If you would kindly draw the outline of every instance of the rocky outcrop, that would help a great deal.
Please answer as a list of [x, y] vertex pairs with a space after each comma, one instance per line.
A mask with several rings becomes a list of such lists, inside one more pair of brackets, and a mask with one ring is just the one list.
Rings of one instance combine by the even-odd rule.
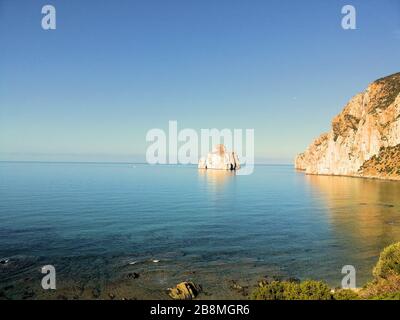
[[201, 286], [194, 283], [190, 281], [188, 282], [185, 281], [180, 283], [175, 287], [168, 290], [169, 291], [168, 293], [171, 298], [177, 300], [191, 300], [197, 297], [197, 296], [202, 290]]
[[228, 170], [236, 170], [240, 169], [240, 165], [239, 160], [235, 152], [227, 152], [225, 146], [221, 144], [216, 145], [212, 152], [207, 155], [207, 157], [203, 157], [199, 160], [198, 169], [207, 169]]
[[[350, 100], [341, 113], [333, 119], [331, 130], [314, 140], [304, 153], [297, 156], [295, 160], [295, 167], [310, 174], [344, 175], [380, 178], [397, 179], [398, 175], [393, 168], [390, 172], [385, 168], [393, 165], [393, 160], [389, 157], [384, 155], [400, 144], [400, 72], [373, 82], [363, 93], [358, 94]], [[374, 170], [373, 166], [378, 165], [378, 161], [372, 161], [373, 156], [379, 158], [379, 170]]]
[[400, 180], [400, 145], [393, 147], [382, 147], [378, 155], [375, 155], [370, 159], [365, 162], [358, 171], [358, 175], [368, 177], [378, 177], [383, 178]]

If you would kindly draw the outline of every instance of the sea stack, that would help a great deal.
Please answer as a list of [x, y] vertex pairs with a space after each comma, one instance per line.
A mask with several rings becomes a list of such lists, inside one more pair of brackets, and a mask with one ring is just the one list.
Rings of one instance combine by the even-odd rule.
[[400, 72], [372, 82], [365, 91], [356, 95], [350, 100], [341, 113], [333, 119], [331, 130], [315, 139], [305, 152], [297, 156], [295, 160], [295, 167], [309, 174], [340, 175], [387, 179], [400, 180]]
[[221, 144], [216, 145], [211, 153], [208, 153], [207, 157], [200, 158], [198, 166], [199, 169], [205, 169], [226, 170], [240, 170], [240, 165], [239, 160], [235, 152], [227, 152], [225, 146]]

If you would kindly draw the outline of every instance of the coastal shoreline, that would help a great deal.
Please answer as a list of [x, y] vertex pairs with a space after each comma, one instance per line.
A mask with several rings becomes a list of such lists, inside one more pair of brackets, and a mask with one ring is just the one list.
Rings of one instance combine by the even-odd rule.
[[400, 182], [400, 177], [386, 177], [372, 176], [356, 175], [358, 174], [350, 175], [342, 175], [332, 174], [312, 173], [307, 173], [305, 169], [303, 169], [295, 168], [295, 169], [298, 173], [302, 173], [308, 176], [316, 176], [335, 177], [339, 177], [354, 178], [358, 178], [370, 180], [376, 180], [396, 182]]

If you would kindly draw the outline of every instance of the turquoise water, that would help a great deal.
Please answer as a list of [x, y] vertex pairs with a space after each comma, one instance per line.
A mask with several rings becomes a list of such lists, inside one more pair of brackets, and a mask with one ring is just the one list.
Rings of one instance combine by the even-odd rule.
[[[257, 166], [251, 176], [238, 176], [233, 173], [218, 171], [200, 171], [192, 166], [151, 166], [138, 164], [22, 163], [2, 162], [0, 168], [0, 258], [10, 258], [9, 264], [0, 266], [0, 283], [17, 284], [23, 277], [34, 282], [39, 265], [54, 263], [62, 276], [62, 281], [90, 279], [91, 284], [115, 281], [129, 269], [138, 268], [142, 274], [151, 273], [154, 278], [142, 276], [143, 286], [158, 287], [163, 288], [191, 272], [210, 287], [223, 276], [238, 280], [245, 278], [250, 281], [266, 275], [273, 276], [321, 279], [328, 281], [332, 286], [340, 285], [342, 265], [354, 265], [357, 270], [357, 284], [361, 285], [370, 278], [371, 269], [383, 247], [400, 239], [400, 183], [340, 177], [307, 176], [289, 166]], [[142, 295], [147, 298], [151, 293]]]

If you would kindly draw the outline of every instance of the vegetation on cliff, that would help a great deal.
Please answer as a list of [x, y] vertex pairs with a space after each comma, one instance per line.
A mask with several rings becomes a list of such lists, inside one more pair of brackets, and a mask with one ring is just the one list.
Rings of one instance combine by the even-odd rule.
[[358, 171], [361, 176], [370, 177], [376, 177], [392, 179], [400, 179], [400, 144], [393, 147], [381, 147], [379, 154], [375, 155], [370, 159], [365, 162]]
[[359, 290], [345, 289], [339, 289], [331, 290], [327, 284], [322, 281], [307, 280], [302, 282], [293, 280], [283, 281], [271, 280], [273, 281], [264, 280], [260, 282], [258, 287], [253, 292], [250, 298], [257, 300], [360, 300], [393, 299], [400, 300], [400, 242], [389, 246], [383, 250], [377, 263], [373, 270], [374, 279]]

